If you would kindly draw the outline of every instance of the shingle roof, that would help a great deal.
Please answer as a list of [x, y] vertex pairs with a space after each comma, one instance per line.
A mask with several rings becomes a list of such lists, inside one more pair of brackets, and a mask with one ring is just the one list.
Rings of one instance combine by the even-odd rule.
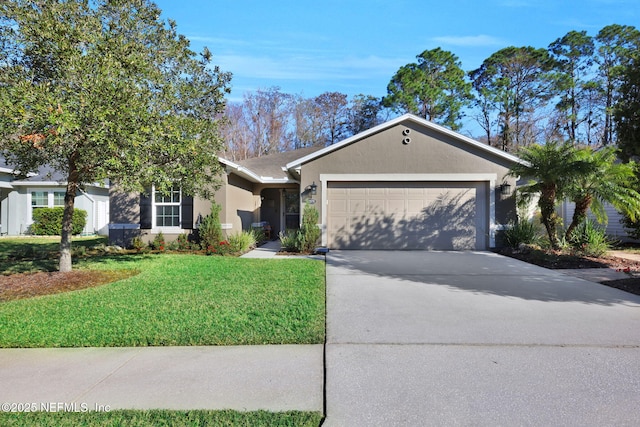
[[268, 177], [276, 179], [281, 178], [285, 178], [289, 175], [283, 169], [286, 164], [300, 158], [311, 154], [324, 148], [321, 146], [308, 147], [295, 150], [242, 160], [237, 162], [237, 164], [251, 171], [257, 175], [266, 178]]
[[[40, 168], [36, 174], [30, 174], [26, 177], [18, 177], [19, 181], [40, 182], [65, 182], [66, 178], [63, 174], [49, 166], [45, 165]], [[8, 164], [5, 157], [0, 156], [0, 168], [9, 169], [7, 170], [15, 171], [15, 165]]]

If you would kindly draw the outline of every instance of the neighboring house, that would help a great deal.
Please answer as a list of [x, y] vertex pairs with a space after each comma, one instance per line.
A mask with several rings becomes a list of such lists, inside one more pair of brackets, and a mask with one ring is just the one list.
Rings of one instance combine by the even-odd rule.
[[[14, 236], [29, 234], [29, 226], [33, 223], [33, 210], [42, 207], [63, 206], [66, 189], [66, 183], [63, 177], [59, 173], [44, 167], [36, 174], [29, 174], [25, 179], [17, 178], [12, 167], [7, 165], [4, 159], [0, 157], [0, 234]], [[94, 184], [86, 186], [76, 194], [75, 207], [87, 211], [87, 222], [82, 234], [107, 234], [109, 221], [109, 187], [105, 184]]]
[[[236, 162], [219, 158], [225, 169], [222, 186], [214, 198], [222, 207], [220, 219], [227, 234], [249, 229], [257, 222], [269, 223], [274, 237], [279, 231], [299, 227], [302, 208], [307, 202], [317, 208], [321, 217], [322, 245], [335, 249], [400, 249], [483, 250], [499, 245], [497, 234], [516, 214], [515, 198], [511, 189], [515, 189], [515, 178], [507, 176], [511, 166], [520, 160], [514, 156], [412, 115], [403, 115], [331, 146], [308, 148]], [[198, 218], [209, 213], [211, 202], [183, 197], [177, 188], [171, 195], [161, 195], [151, 191], [149, 195], [112, 193], [110, 235], [113, 242], [127, 244], [133, 236], [141, 233], [150, 239], [161, 230], [168, 239], [197, 228]]]
[[[603, 228], [606, 234], [615, 240], [618, 240], [622, 242], [637, 242], [639, 241], [630, 237], [621, 221], [624, 216], [611, 205], [605, 202], [604, 207], [607, 217], [607, 222], [604, 224], [598, 224], [593, 213], [589, 210], [588, 217], [599, 227]], [[563, 219], [563, 227], [566, 229], [571, 222], [575, 208], [575, 203], [565, 199], [558, 207], [558, 213]]]

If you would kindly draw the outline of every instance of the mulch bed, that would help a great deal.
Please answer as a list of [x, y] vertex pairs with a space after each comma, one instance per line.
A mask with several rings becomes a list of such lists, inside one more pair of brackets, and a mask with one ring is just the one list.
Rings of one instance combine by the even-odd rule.
[[71, 291], [93, 287], [117, 281], [139, 274], [139, 271], [133, 270], [98, 271], [86, 270], [79, 270], [65, 273], [57, 272], [46, 272], [15, 274], [7, 276], [0, 276], [0, 302]]
[[640, 295], [640, 277], [634, 277], [632, 278], [615, 280], [611, 281], [606, 281], [600, 283], [602, 284], [611, 287], [619, 289], [633, 294]]

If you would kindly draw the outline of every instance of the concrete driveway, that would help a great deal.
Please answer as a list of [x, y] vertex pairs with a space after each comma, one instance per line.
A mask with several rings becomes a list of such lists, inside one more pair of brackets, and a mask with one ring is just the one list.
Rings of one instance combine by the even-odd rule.
[[327, 274], [326, 419], [325, 426], [514, 425], [637, 425], [640, 419], [636, 404], [640, 399], [640, 297], [621, 291], [487, 252], [332, 251], [327, 257]]

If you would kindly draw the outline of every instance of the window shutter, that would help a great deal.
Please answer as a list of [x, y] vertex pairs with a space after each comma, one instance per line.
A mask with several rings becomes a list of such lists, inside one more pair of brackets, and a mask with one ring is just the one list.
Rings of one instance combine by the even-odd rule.
[[193, 229], [193, 196], [187, 196], [183, 195], [181, 205], [181, 229]]
[[140, 229], [152, 229], [152, 203], [151, 192], [149, 188], [148, 195], [146, 195], [143, 193], [140, 194]]

